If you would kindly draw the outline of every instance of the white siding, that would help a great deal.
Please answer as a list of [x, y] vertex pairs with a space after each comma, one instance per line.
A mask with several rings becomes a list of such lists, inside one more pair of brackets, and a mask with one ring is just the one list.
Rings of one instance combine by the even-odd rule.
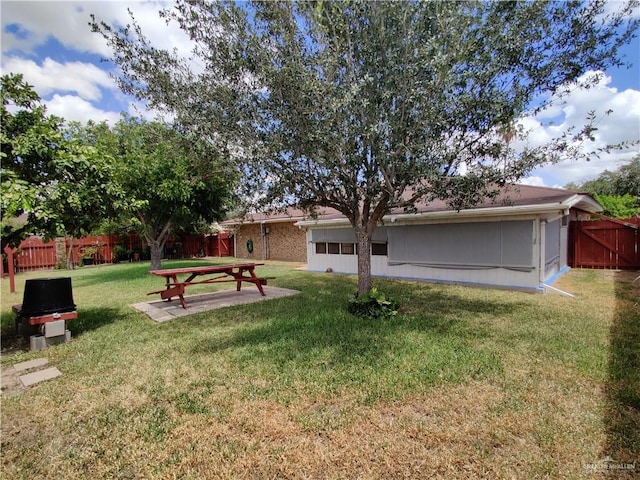
[[[538, 289], [540, 284], [539, 265], [540, 251], [538, 239], [541, 233], [535, 227], [540, 224], [532, 218], [528, 218], [531, 230], [530, 244], [524, 256], [530, 265], [526, 268], [506, 268], [498, 266], [458, 265], [437, 266], [431, 265], [414, 265], [406, 263], [389, 265], [388, 256], [372, 256], [372, 274], [376, 276], [446, 282], [498, 286], [503, 287], [533, 289]], [[336, 273], [357, 273], [357, 255], [325, 254], [316, 254], [313, 239], [318, 240], [323, 238], [322, 228], [310, 228], [307, 233], [307, 247], [308, 269], [312, 271], [323, 272], [329, 269]], [[473, 222], [479, 230], [490, 225], [486, 222]], [[394, 240], [390, 230], [398, 227], [389, 225], [389, 240]], [[487, 219], [494, 223], [505, 219]], [[468, 245], [472, 245], [474, 239], [470, 237]], [[523, 218], [518, 218], [521, 223]]]

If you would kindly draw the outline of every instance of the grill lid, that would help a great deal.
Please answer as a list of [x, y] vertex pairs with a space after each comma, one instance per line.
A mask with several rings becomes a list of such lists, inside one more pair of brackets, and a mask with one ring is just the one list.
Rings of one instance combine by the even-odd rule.
[[20, 313], [21, 316], [35, 316], [72, 311], [76, 309], [73, 299], [72, 286], [70, 277], [58, 277], [54, 278], [39, 278], [26, 280], [22, 306]]

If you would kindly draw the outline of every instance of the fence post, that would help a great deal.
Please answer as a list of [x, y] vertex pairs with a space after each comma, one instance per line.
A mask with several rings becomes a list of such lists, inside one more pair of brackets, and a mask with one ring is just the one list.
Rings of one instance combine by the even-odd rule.
[[10, 284], [10, 293], [16, 293], [15, 284], [15, 275], [14, 254], [15, 250], [7, 245], [4, 250], [7, 255], [8, 263], [8, 269]]

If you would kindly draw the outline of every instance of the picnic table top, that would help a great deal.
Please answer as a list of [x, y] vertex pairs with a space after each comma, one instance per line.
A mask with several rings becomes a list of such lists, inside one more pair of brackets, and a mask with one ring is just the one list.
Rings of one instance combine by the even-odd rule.
[[246, 270], [253, 269], [255, 266], [264, 265], [264, 263], [245, 263], [241, 264], [215, 265], [206, 266], [186, 267], [171, 269], [152, 270], [150, 273], [159, 276], [163, 276], [165, 277], [180, 274], [204, 274], [221, 272], [225, 272], [234, 269]]

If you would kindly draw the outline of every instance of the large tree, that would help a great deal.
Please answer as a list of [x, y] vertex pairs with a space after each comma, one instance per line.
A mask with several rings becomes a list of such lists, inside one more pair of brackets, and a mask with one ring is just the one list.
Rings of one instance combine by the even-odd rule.
[[594, 179], [588, 180], [582, 183], [570, 182], [565, 188], [582, 191], [593, 194], [613, 196], [621, 196], [628, 195], [640, 199], [640, 153], [630, 161], [622, 165], [614, 171], [606, 170], [601, 173]]
[[622, 165], [616, 171], [605, 170], [594, 179], [588, 180], [582, 183], [570, 182], [565, 188], [592, 194], [603, 207], [602, 214], [616, 218], [630, 218], [640, 213], [640, 153], [630, 161]]
[[191, 229], [195, 226], [222, 218], [230, 204], [232, 190], [235, 184], [233, 172], [228, 169], [224, 160], [210, 143], [178, 130], [162, 120], [146, 121], [142, 119], [125, 115], [112, 129], [105, 124], [90, 124], [85, 127], [83, 136], [85, 143], [93, 145], [113, 160], [114, 172], [111, 182], [121, 190], [126, 201], [121, 203], [120, 218], [135, 218], [140, 226], [140, 233], [150, 248], [151, 260], [151, 269], [160, 269], [163, 249], [169, 235], [181, 229]]
[[123, 90], [175, 114], [180, 124], [233, 152], [241, 163], [248, 200], [273, 206], [296, 205], [312, 212], [317, 206], [332, 207], [344, 214], [354, 227], [358, 244], [359, 294], [371, 290], [370, 248], [373, 231], [386, 213], [399, 206], [410, 210], [418, 201], [442, 198], [458, 209], [496, 194], [502, 185], [521, 177], [536, 166], [568, 155], [576, 141], [593, 133], [592, 120], [543, 147], [513, 152], [509, 139], [527, 134], [515, 126], [522, 116], [536, 114], [573, 89], [590, 86], [597, 78], [583, 75], [586, 71], [602, 71], [620, 63], [618, 48], [631, 39], [639, 21], [631, 16], [637, 2], [630, 2], [615, 13], [605, 14], [605, 1], [517, 2], [320, 1], [308, 2], [210, 2], [203, 0], [179, 0], [173, 9], [160, 12], [169, 21], [175, 21], [191, 38], [194, 46], [190, 56], [153, 47], [132, 15], [131, 26], [117, 27], [94, 20], [91, 26], [109, 41], [122, 74], [118, 79]]
[[2, 76], [1, 92], [2, 100], [0, 126], [2, 174], [1, 192], [2, 222], [2, 245], [17, 246], [24, 237], [30, 234], [40, 234], [46, 237], [67, 236], [79, 237], [88, 234], [105, 217], [111, 214], [113, 205], [118, 203], [119, 193], [109, 181], [111, 174], [110, 164], [96, 149], [83, 143], [75, 134], [76, 129], [67, 127], [63, 119], [49, 115], [32, 87], [26, 83], [21, 75], [10, 74]]

